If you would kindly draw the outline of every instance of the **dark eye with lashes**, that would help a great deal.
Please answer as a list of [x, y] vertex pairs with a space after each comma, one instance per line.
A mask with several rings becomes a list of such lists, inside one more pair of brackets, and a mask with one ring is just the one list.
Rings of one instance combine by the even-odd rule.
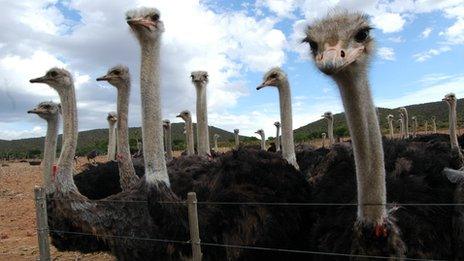
[[151, 14], [151, 19], [154, 21], [158, 21], [159, 19], [159, 15], [157, 14], [153, 14], [152, 16]]
[[50, 76], [53, 77], [55, 77], [59, 74], [55, 71], [51, 71], [53, 72], [50, 72]]
[[118, 76], [122, 73], [118, 70], [114, 70], [112, 73]]
[[370, 28], [366, 28], [359, 30], [356, 34], [354, 38], [355, 38], [356, 42], [358, 42], [360, 43], [364, 41], [368, 38], [370, 30]]

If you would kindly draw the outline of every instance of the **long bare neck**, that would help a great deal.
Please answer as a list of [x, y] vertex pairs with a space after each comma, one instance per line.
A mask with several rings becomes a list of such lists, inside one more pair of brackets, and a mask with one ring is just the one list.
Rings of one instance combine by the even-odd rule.
[[215, 152], [218, 152], [218, 146], [217, 139], [219, 138], [215, 137], [214, 138], [214, 148]]
[[194, 147], [194, 137], [193, 126], [191, 117], [189, 117], [185, 120], [186, 128], [186, 133], [187, 151], [187, 155], [193, 155], [195, 154]]
[[121, 88], [117, 88], [117, 113], [118, 117], [117, 126], [118, 139], [117, 137], [118, 157], [118, 164], [120, 183], [121, 189], [124, 191], [128, 190], [137, 184], [139, 179], [136, 175], [132, 160], [132, 157], [130, 152], [129, 137], [128, 116], [128, 112], [130, 93], [130, 83], [124, 83], [127, 85]]
[[47, 193], [51, 193], [55, 191], [55, 188], [51, 181], [53, 164], [55, 163], [58, 131], [59, 116], [57, 115], [48, 119], [47, 120], [47, 129], [44, 146], [43, 165], [43, 173], [42, 171], [43, 180]]
[[404, 111], [404, 118], [403, 122], [405, 135], [405, 138], [409, 138], [409, 123], [408, 112], [406, 111]]
[[276, 126], [276, 139], [275, 137], [276, 143], [275, 141], [276, 147], [276, 151], [280, 151], [280, 126]]
[[261, 148], [262, 150], [266, 150], [266, 145], [265, 134], [260, 134], [261, 138], [261, 144], [260, 142]]
[[172, 150], [171, 133], [171, 127], [169, 124], [167, 128], [165, 128], [165, 139], [166, 155], [168, 160], [172, 160], [173, 156], [172, 155]]
[[417, 133], [417, 121], [415, 118], [413, 121], [413, 137], [415, 137]]
[[74, 85], [73, 84], [64, 88], [60, 88], [58, 92], [61, 100], [63, 120], [63, 135], [64, 139], [58, 166], [58, 172], [55, 178], [56, 189], [64, 193], [73, 192], [78, 192], [77, 188], [74, 183], [73, 176], [73, 161], [77, 144], [78, 132], [77, 109]]
[[434, 120], [436, 119], [432, 120], [432, 125], [433, 133], [437, 133], [436, 120]]
[[297, 169], [300, 169], [296, 161], [296, 157], [294, 147], [293, 131], [292, 120], [292, 115], [291, 92], [290, 87], [287, 79], [283, 80], [279, 87], [280, 113], [281, 118], [282, 138], [282, 155], [284, 159], [285, 159]]
[[109, 161], [111, 161], [115, 160], [116, 148], [116, 133], [115, 126], [116, 126], [115, 122], [109, 121], [109, 134], [108, 149], [107, 156]]
[[390, 139], [393, 139], [394, 138], [394, 134], [393, 121], [394, 120], [390, 119], [388, 120], [390, 135]]
[[428, 134], [428, 123], [429, 122], [425, 121], [425, 134]]
[[145, 169], [145, 176], [147, 183], [151, 184], [160, 181], [164, 181], [169, 188], [170, 182], [168, 177], [163, 147], [163, 134], [162, 119], [160, 103], [160, 79], [159, 75], [160, 63], [159, 59], [160, 53], [160, 40], [158, 37], [154, 42], [146, 41], [141, 42], [142, 51], [141, 58], [142, 56], [141, 74], [140, 78], [141, 82], [140, 91], [141, 91], [142, 119], [142, 135]]
[[401, 138], [403, 139], [405, 138], [404, 123], [404, 119], [403, 117], [400, 123], [400, 128]]
[[210, 154], [209, 137], [207, 109], [206, 85], [202, 83], [195, 83], [197, 98], [196, 106], [197, 124], [197, 131], [198, 151], [198, 155], [204, 156]]
[[455, 102], [451, 102], [450, 104], [449, 102], [449, 131], [451, 147], [454, 149], [458, 149], [459, 151], [459, 145], [457, 137], [456, 125], [456, 104]]
[[332, 118], [328, 118], [327, 120], [328, 128], [327, 132], [328, 130], [329, 145], [333, 145], [334, 143], [333, 125], [333, 120]]
[[364, 72], [359, 72], [358, 74], [352, 75], [341, 75], [335, 78], [340, 90], [352, 139], [352, 144], [356, 168], [358, 200], [358, 220], [364, 223], [382, 224], [386, 214], [386, 193], [385, 176], [384, 157], [380, 129], [367, 78]]
[[240, 144], [239, 134], [238, 133], [234, 133], [235, 137], [235, 148], [238, 149]]

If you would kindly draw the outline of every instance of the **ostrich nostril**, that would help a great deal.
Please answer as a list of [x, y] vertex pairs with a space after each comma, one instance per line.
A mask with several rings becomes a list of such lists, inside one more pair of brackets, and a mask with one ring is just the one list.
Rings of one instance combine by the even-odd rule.
[[341, 57], [344, 58], [345, 57], [345, 53], [342, 49], [341, 51]]

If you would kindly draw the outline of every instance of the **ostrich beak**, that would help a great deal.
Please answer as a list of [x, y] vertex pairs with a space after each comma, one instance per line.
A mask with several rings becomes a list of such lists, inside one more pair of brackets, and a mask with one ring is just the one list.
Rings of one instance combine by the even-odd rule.
[[181, 118], [181, 115], [179, 114], [175, 116]]
[[29, 110], [26, 112], [30, 114], [33, 113], [37, 113], [37, 111], [33, 110]]
[[272, 79], [268, 79], [270, 80], [267, 80], [262, 83], [256, 87], [256, 90], [259, 90], [265, 87], [269, 86], [273, 86], [275, 85], [275, 81]]
[[35, 79], [30, 79], [30, 83], [46, 83], [48, 79], [48, 77], [46, 76], [41, 76], [43, 77], [33, 78]]
[[320, 70], [327, 75], [331, 75], [336, 73], [343, 69], [347, 66], [354, 62], [363, 52], [366, 47], [362, 46], [355, 48], [350, 47], [346, 49], [342, 48], [342, 44], [340, 40], [335, 46], [326, 46], [325, 50], [320, 54], [316, 55], [316, 63]]
[[96, 78], [96, 81], [108, 81], [109, 79], [110, 78], [106, 75], [101, 77]]
[[156, 26], [156, 23], [150, 20], [151, 19], [141, 18], [134, 18], [132, 19], [128, 19], [127, 22], [129, 26], [133, 27], [142, 26], [150, 30], [152, 26]]

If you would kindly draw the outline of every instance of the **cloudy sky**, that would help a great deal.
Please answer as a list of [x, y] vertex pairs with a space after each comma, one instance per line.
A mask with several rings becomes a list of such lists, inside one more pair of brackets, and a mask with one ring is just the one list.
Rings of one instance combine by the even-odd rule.
[[370, 76], [376, 106], [391, 107], [439, 100], [448, 92], [454, 92], [460, 97], [464, 97], [464, 0], [325, 0], [251, 0], [247, 1], [205, 0], [135, 0], [65, 0], [0, 0], [0, 7], [2, 11], [0, 42], [0, 139], [12, 139], [40, 136], [45, 133], [44, 122], [25, 112], [41, 101], [50, 100], [59, 101], [57, 94], [45, 85], [30, 84], [27, 80], [44, 74], [52, 66], [64, 67], [73, 73], [77, 89], [80, 130], [106, 127], [106, 113], [115, 109], [116, 90], [105, 83], [96, 83], [95, 78], [104, 74], [110, 66], [123, 63], [129, 66], [133, 76], [133, 88], [130, 111], [130, 126], [140, 126], [140, 101], [138, 81], [139, 63], [139, 48], [125, 21], [124, 11], [139, 6], [153, 6], [159, 9], [166, 28], [163, 38], [162, 55], [162, 105], [164, 117], [176, 122], [175, 114], [187, 108], [195, 114], [195, 93], [189, 77], [191, 70], [208, 70], [210, 77], [208, 93], [209, 123], [230, 131], [238, 127], [243, 135], [252, 135], [255, 130], [262, 128], [270, 135], [274, 135], [273, 121], [279, 120], [277, 89], [268, 88], [256, 92], [255, 86], [260, 83], [263, 73], [272, 66], [281, 66], [287, 71], [292, 86], [294, 129], [318, 119], [323, 112], [330, 110], [335, 113], [342, 111], [338, 90], [330, 80], [315, 69], [308, 57], [308, 48], [298, 42], [306, 25], [335, 7], [362, 11], [370, 15], [375, 29], [373, 33], [377, 42], [377, 54], [373, 62]]

